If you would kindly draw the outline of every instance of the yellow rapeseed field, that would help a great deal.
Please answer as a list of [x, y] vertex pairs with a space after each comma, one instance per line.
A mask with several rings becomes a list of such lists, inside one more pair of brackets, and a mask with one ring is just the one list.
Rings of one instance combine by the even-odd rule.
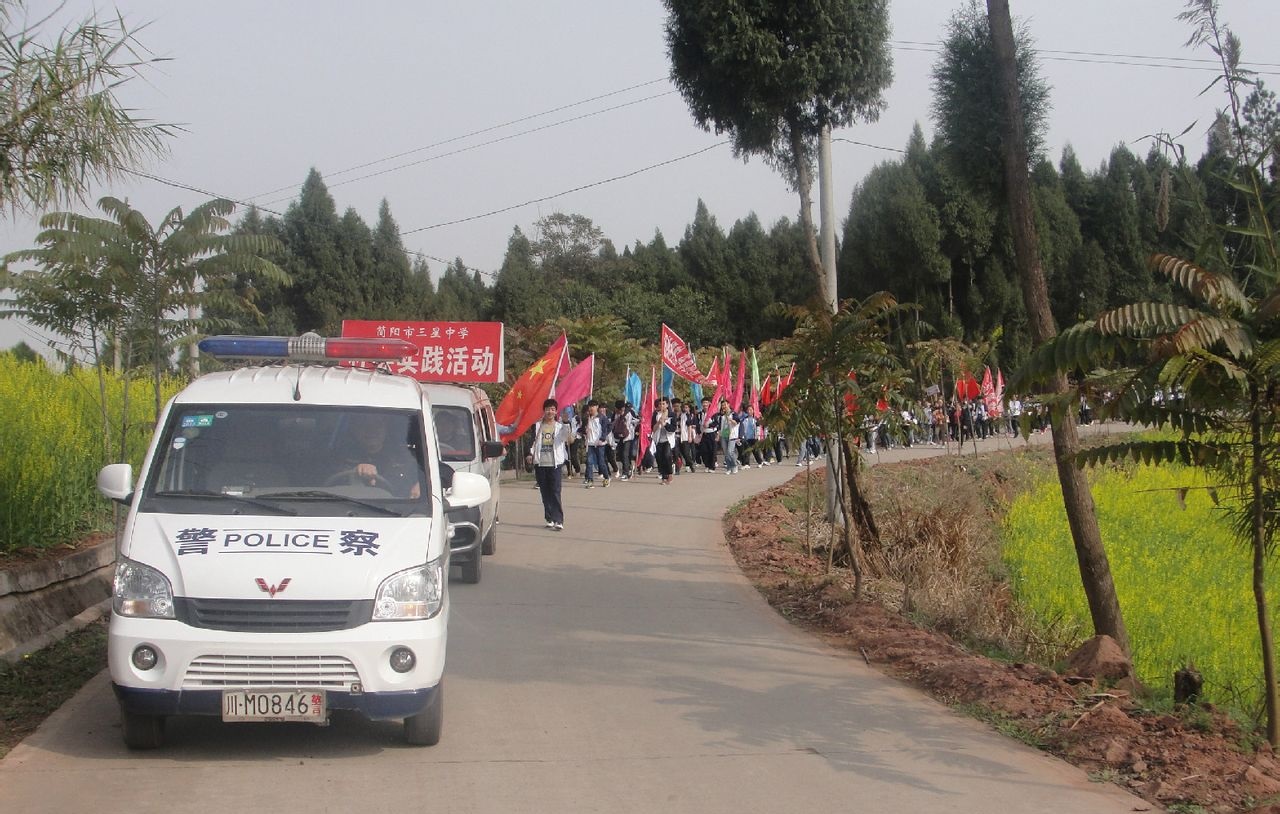
[[[1180, 488], [1205, 484], [1197, 470], [1169, 466], [1141, 466], [1124, 469], [1108, 469], [1094, 473], [1093, 488], [1101, 530], [1131, 640], [1136, 670], [1141, 680], [1153, 688], [1170, 688], [1175, 669], [1192, 662], [1203, 673], [1207, 698], [1253, 713], [1261, 700], [1261, 659], [1251, 583], [1251, 560], [1247, 546], [1232, 536], [1222, 509], [1216, 508], [1206, 490], [1191, 488], [1180, 501]], [[1086, 637], [1092, 629], [1058, 485], [1055, 480], [1017, 498], [1005, 520], [1004, 553], [1016, 594], [1043, 626], [1065, 636]], [[1276, 608], [1279, 562], [1272, 562], [1268, 582], [1272, 608]]]
[[[0, 552], [25, 548], [44, 548], [72, 542], [88, 531], [101, 526], [110, 515], [109, 503], [96, 491], [96, 474], [103, 464], [117, 459], [104, 449], [98, 379], [94, 371], [81, 369], [68, 373], [56, 372], [43, 363], [21, 363], [11, 354], [0, 354], [0, 463]], [[152, 433], [154, 405], [149, 380], [130, 382], [126, 460], [138, 466]], [[112, 449], [119, 449], [125, 383], [119, 375], [107, 378], [107, 409], [113, 432]], [[164, 382], [165, 398], [179, 389], [176, 380]]]

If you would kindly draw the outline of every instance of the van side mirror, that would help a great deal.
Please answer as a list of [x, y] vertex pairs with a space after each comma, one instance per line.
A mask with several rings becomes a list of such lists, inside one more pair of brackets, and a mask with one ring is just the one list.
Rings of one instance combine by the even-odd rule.
[[452, 486], [446, 495], [446, 506], [447, 510], [480, 506], [489, 500], [491, 496], [491, 487], [487, 478], [478, 474], [463, 472], [458, 472], [454, 474]]
[[97, 478], [97, 487], [104, 496], [126, 506], [130, 504], [133, 496], [133, 478], [132, 465], [125, 463], [116, 463], [104, 466], [100, 471]]
[[483, 441], [481, 447], [481, 451], [482, 459], [487, 460], [495, 458], [502, 458], [505, 454], [505, 445], [499, 441]]

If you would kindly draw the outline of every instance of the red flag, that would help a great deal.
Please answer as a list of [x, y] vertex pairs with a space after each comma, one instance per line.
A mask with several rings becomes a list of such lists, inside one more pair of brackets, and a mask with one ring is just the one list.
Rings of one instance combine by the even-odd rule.
[[494, 413], [498, 425], [509, 426], [512, 430], [501, 435], [501, 440], [507, 442], [517, 437], [537, 420], [542, 411], [542, 403], [548, 398], [555, 380], [555, 372], [566, 354], [567, 336], [562, 333], [541, 358], [526, 370], [515, 382]]
[[714, 358], [706, 378], [708, 384], [711, 384], [718, 387], [720, 375], [718, 363], [718, 359]]
[[744, 349], [741, 353], [737, 374], [736, 386], [733, 397], [730, 403], [731, 409], [734, 413], [740, 412], [744, 395], [746, 372], [746, 352]]
[[660, 342], [662, 363], [676, 375], [688, 381], [700, 384], [709, 384], [713, 375], [704, 376], [700, 373], [695, 359], [687, 343], [677, 334], [664, 323], [661, 327], [661, 337]]
[[795, 370], [795, 363], [793, 363], [786, 378], [784, 380], [779, 371], [778, 378], [778, 383], [774, 397], [776, 401], [780, 399], [786, 387], [790, 386], [792, 382]]
[[1003, 412], [1003, 401], [1005, 385], [1002, 373], [998, 367], [997, 371], [996, 400], [1001, 412]]
[[961, 375], [956, 382], [956, 395], [959, 400], [970, 400], [975, 399], [981, 394], [981, 388], [977, 380], [966, 371], [962, 371]]
[[555, 389], [555, 396], [562, 405], [574, 404], [581, 400], [590, 396], [593, 390], [594, 378], [594, 354], [590, 354], [587, 358], [576, 365], [558, 380]]
[[774, 397], [770, 389], [771, 382], [772, 380], [771, 375], [766, 375], [765, 381], [761, 389], [760, 397], [762, 404], [766, 407], [772, 404]]

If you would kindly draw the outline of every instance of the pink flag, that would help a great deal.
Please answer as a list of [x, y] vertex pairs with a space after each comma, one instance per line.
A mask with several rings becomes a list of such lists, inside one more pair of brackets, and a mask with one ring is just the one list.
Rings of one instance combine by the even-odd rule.
[[719, 400], [723, 397], [725, 376], [719, 369], [719, 359], [713, 359], [710, 371], [708, 375], [709, 380], [715, 381], [715, 385], [708, 410], [713, 414], [718, 411]]
[[653, 402], [656, 397], [656, 368], [651, 367], [651, 380], [640, 406], [640, 423], [637, 429], [638, 444], [636, 452], [637, 463], [643, 459], [644, 454], [648, 451], [654, 410]]
[[1003, 405], [1005, 384], [1003, 378], [1002, 372], [998, 367], [997, 372], [996, 395], [996, 400], [1002, 412], [1003, 410]]
[[569, 370], [556, 384], [555, 393], [558, 402], [563, 406], [574, 404], [590, 396], [593, 390], [594, 378], [594, 353], [590, 355]]
[[1000, 413], [1000, 406], [995, 395], [995, 389], [991, 373], [989, 367], [984, 367], [984, 374], [981, 386], [981, 394], [988, 413], [991, 417], [999, 417]]
[[731, 410], [736, 413], [741, 410], [744, 395], [746, 372], [746, 352], [744, 349], [741, 353], [737, 372], [736, 387], [734, 391], [733, 397], [730, 402]]

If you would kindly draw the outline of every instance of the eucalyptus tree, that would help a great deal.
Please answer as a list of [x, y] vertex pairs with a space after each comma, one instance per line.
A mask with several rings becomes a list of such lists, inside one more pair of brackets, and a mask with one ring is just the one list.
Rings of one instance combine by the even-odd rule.
[[[965, 0], [948, 22], [941, 54], [932, 71], [933, 89], [932, 116], [938, 128], [944, 153], [954, 171], [961, 175], [973, 189], [995, 200], [1002, 198], [1006, 181], [1002, 169], [1002, 150], [1001, 121], [1007, 112], [999, 79], [996, 55], [991, 46], [992, 28], [987, 12], [977, 0]], [[1019, 124], [1024, 134], [1026, 155], [1034, 161], [1042, 153], [1051, 109], [1048, 85], [1040, 74], [1030, 33], [1024, 25], [1014, 32], [1014, 71], [1016, 79]]]
[[[993, 80], [989, 87], [996, 93], [992, 101], [999, 116], [995, 122], [1003, 177], [1002, 185], [1014, 248], [1014, 254], [1032, 340], [1041, 344], [1058, 333], [1049, 304], [1031, 195], [1026, 129], [1027, 121], [1018, 74], [1017, 46], [1007, 0], [988, 0], [988, 49]], [[1085, 473], [1074, 458], [1080, 447], [1075, 422], [1070, 417], [1051, 422], [1057, 471], [1078, 564], [1095, 631], [1112, 637], [1127, 655], [1132, 651]], [[1060, 372], [1048, 382], [1052, 394], [1069, 393], [1066, 375]], [[964, 138], [959, 133], [949, 132], [948, 138]]]
[[663, 0], [668, 12], [666, 31], [672, 78], [700, 128], [728, 134], [736, 156], [759, 156], [784, 175], [800, 197], [801, 219], [806, 231], [806, 246], [815, 281], [823, 281], [810, 203], [812, 168], [818, 136], [823, 129], [847, 126], [856, 120], [875, 121], [885, 104], [882, 93], [892, 79], [887, 0], [726, 0], [712, 4], [699, 0]]
[[44, 35], [58, 9], [32, 21], [27, 18], [27, 6], [20, 0], [0, 0], [0, 209], [36, 212], [81, 200], [93, 183], [117, 178], [165, 151], [164, 140], [175, 128], [139, 119], [115, 97], [121, 86], [160, 60], [150, 55], [121, 16], [101, 21], [94, 14], [50, 39]]

